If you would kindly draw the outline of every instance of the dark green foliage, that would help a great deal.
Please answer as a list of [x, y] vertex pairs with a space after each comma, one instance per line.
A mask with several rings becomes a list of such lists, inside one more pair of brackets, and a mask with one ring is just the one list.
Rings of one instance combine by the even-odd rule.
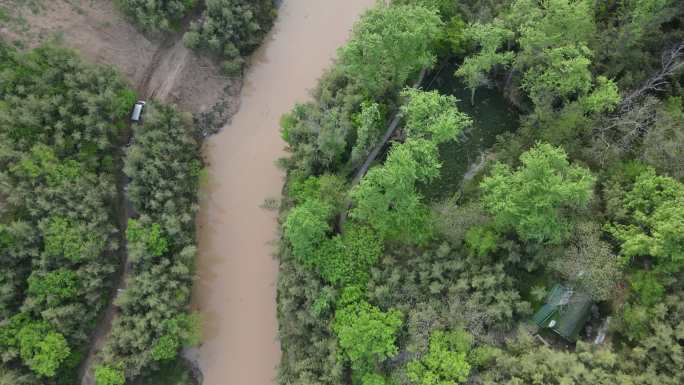
[[[0, 328], [10, 328], [19, 340], [0, 342], [0, 350], [3, 363], [24, 372], [30, 369], [41, 377], [67, 377], [79, 360], [78, 352], [86, 346], [88, 335], [104, 304], [110, 277], [118, 263], [115, 252], [119, 247], [116, 237], [115, 165], [122, 129], [135, 96], [111, 69], [85, 65], [69, 50], [48, 46], [17, 54], [0, 43], [0, 204], [0, 321]], [[22, 326], [12, 325], [18, 319]]]
[[224, 70], [230, 74], [239, 73], [242, 69], [245, 57], [256, 49], [272, 26], [276, 11], [272, 0], [206, 0], [206, 7], [199, 21], [192, 23], [189, 30], [183, 37], [184, 43], [191, 48], [203, 49], [224, 60], [223, 65]]
[[195, 238], [194, 215], [197, 209], [197, 191], [202, 164], [198, 144], [191, 134], [190, 119], [180, 113], [172, 106], [148, 103], [144, 124], [135, 126], [134, 143], [127, 151], [124, 170], [131, 180], [128, 186], [129, 197], [136, 211], [141, 214], [139, 219], [129, 221], [127, 236], [133, 266], [128, 279], [126, 290], [117, 299], [121, 314], [115, 319], [110, 337], [101, 355], [105, 365], [122, 370], [127, 378], [135, 378], [157, 361], [173, 360], [181, 347], [196, 343], [197, 318], [187, 314], [195, 252]]
[[181, 19], [197, 4], [197, 0], [115, 0], [119, 7], [137, 23], [144, 29], [153, 32], [168, 32], [179, 27]]
[[644, 150], [643, 157], [645, 161], [655, 167], [658, 172], [666, 174], [681, 181], [684, 181], [684, 132], [681, 128], [684, 124], [684, 113], [681, 97], [672, 97], [666, 101], [665, 105], [656, 110], [655, 122], [644, 138]]

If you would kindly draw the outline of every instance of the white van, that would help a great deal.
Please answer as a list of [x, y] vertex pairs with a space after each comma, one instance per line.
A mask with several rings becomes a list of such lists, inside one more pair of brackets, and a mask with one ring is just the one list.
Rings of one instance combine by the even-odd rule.
[[145, 105], [145, 101], [139, 101], [135, 103], [131, 117], [131, 121], [134, 122], [139, 122], [141, 119], [142, 112]]

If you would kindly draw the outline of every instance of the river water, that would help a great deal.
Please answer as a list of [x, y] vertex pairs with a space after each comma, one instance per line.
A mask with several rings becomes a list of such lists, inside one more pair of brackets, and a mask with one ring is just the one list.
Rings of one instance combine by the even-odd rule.
[[275, 160], [284, 155], [284, 144], [280, 139], [278, 122], [281, 115], [291, 109], [296, 101], [307, 101], [309, 91], [331, 61], [337, 48], [344, 43], [354, 22], [363, 10], [373, 4], [375, 0], [285, 0], [281, 6], [275, 26], [262, 46], [253, 56], [250, 68], [246, 74], [240, 109], [228, 126], [205, 143], [204, 154], [208, 169], [208, 182], [201, 187], [198, 221], [198, 241], [197, 278], [193, 294], [193, 307], [202, 313], [204, 320], [204, 342], [200, 349], [199, 365], [204, 375], [204, 385], [265, 385], [275, 383], [276, 369], [280, 359], [280, 347], [277, 340], [276, 287], [278, 264], [272, 255], [274, 250], [270, 243], [277, 238], [276, 213], [259, 208], [265, 199], [279, 197], [284, 175], [274, 166]]

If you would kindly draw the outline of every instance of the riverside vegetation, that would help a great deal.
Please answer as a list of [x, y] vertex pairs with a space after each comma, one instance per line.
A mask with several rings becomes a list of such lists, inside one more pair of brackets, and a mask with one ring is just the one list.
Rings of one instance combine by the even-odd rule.
[[[378, 4], [362, 16], [334, 63], [313, 92], [314, 101], [297, 105], [281, 119], [282, 133], [290, 154], [279, 163], [288, 172], [282, 200], [278, 301], [282, 355], [279, 384], [384, 384], [449, 385], [462, 384], [682, 384], [684, 323], [682, 272], [684, 261], [683, 161], [684, 9], [678, 1], [511, 0], [398, 0]], [[478, 123], [459, 109], [452, 93], [414, 86], [420, 70], [442, 68], [447, 61], [459, 62], [455, 72], [473, 104], [484, 88], [497, 90], [519, 113], [517, 129], [499, 135], [482, 169], [462, 183], [439, 177], [441, 165], [462, 134]], [[556, 281], [588, 294], [596, 303], [590, 324], [575, 343], [542, 332], [546, 343], [537, 338], [530, 317]], [[383, 135], [395, 113], [401, 114], [400, 128], [358, 184], [352, 183], [353, 175]], [[610, 315], [611, 320], [604, 344], [592, 344], [597, 327]]]
[[[188, 379], [178, 358], [181, 348], [199, 343], [200, 334], [199, 316], [188, 312], [196, 249], [195, 228], [198, 184], [204, 168], [200, 154], [202, 131], [193, 126], [193, 116], [154, 101], [148, 102], [143, 123], [130, 127], [128, 117], [136, 96], [113, 69], [85, 64], [74, 52], [50, 45], [19, 53], [0, 41], [0, 269], [0, 385], [71, 384], [79, 382], [78, 369], [89, 350], [96, 325], [108, 303], [124, 258], [128, 264], [125, 288], [115, 299], [116, 313], [112, 327], [93, 369], [97, 385], [121, 385], [143, 377], [153, 383], [155, 374]], [[225, 68], [234, 72], [243, 68], [243, 57], [257, 46], [274, 21], [273, 2], [207, 1], [201, 19], [192, 25], [188, 41], [226, 60]], [[182, 19], [205, 4], [192, 1], [121, 1], [117, 4], [142, 27], [152, 33], [177, 29]], [[128, 203], [134, 216], [125, 223], [121, 222]]]
[[242, 70], [246, 57], [258, 46], [272, 26], [276, 13], [273, 0], [209, 0], [205, 1], [189, 0], [117, 0], [119, 7], [138, 25], [147, 32], [160, 35], [180, 30], [183, 19], [198, 14], [198, 18], [190, 22], [189, 29], [183, 34], [183, 41], [187, 47], [208, 53], [222, 61], [224, 70], [229, 74], [237, 74]]
[[[191, 119], [171, 107], [151, 103], [143, 124], [135, 127], [135, 143], [122, 153], [130, 110], [135, 97], [113, 70], [84, 64], [69, 50], [47, 46], [20, 54], [2, 44], [0, 52], [0, 109], [2, 148], [0, 247], [2, 251], [0, 349], [3, 366], [0, 372], [1, 384], [75, 384], [76, 370], [88, 349], [90, 336], [108, 300], [114, 275], [120, 264], [120, 253], [126, 248], [132, 268], [125, 292], [116, 301], [120, 311], [96, 371], [97, 384], [118, 384], [175, 357], [182, 346], [198, 342], [197, 317], [187, 313], [193, 271], [196, 192], [202, 166], [198, 142], [192, 134]], [[117, 189], [121, 187], [121, 164], [129, 182], [128, 196], [139, 218], [130, 219], [124, 238], [118, 218], [122, 209]]]

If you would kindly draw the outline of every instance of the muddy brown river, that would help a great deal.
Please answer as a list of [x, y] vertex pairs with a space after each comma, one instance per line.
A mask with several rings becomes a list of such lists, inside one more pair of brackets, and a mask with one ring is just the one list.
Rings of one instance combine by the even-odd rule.
[[206, 143], [204, 153], [208, 166], [209, 181], [202, 187], [198, 220], [199, 255], [197, 261], [198, 278], [194, 287], [193, 304], [204, 316], [204, 342], [200, 349], [200, 367], [204, 375], [204, 385], [266, 385], [275, 383], [276, 370], [280, 357], [280, 347], [277, 339], [276, 290], [278, 264], [272, 255], [274, 250], [271, 244], [277, 237], [276, 213], [259, 208], [265, 199], [279, 197], [283, 174], [275, 168], [274, 161], [284, 154], [278, 123], [280, 116], [299, 101], [305, 101], [309, 96], [308, 92], [330, 63], [337, 47], [344, 43], [354, 22], [363, 10], [373, 4], [375, 0], [285, 0], [280, 9], [278, 20], [262, 47], [254, 54], [241, 96], [241, 107], [230, 124]]

